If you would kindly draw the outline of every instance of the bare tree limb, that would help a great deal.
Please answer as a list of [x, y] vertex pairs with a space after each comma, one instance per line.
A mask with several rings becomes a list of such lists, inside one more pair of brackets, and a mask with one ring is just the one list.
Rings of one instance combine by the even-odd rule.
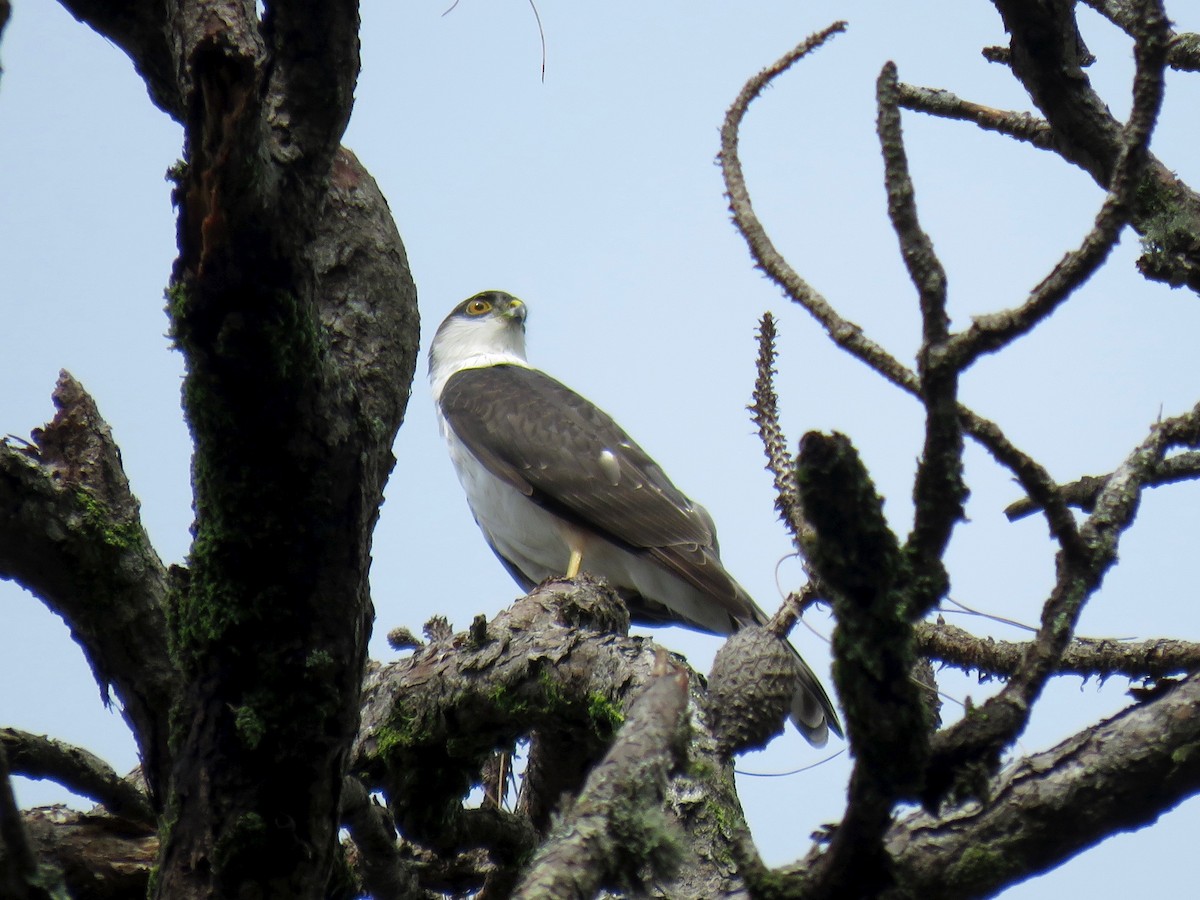
[[845, 22], [838, 22], [806, 39], [778, 60], [747, 81], [728, 111], [721, 129], [721, 148], [718, 158], [723, 174], [730, 209], [735, 225], [746, 241], [756, 265], [783, 289], [786, 295], [806, 309], [823, 327], [836, 344], [894, 383], [915, 394], [918, 390], [916, 377], [882, 348], [864, 335], [859, 327], [840, 316], [820, 293], [813, 289], [787, 262], [771, 241], [753, 209], [738, 154], [739, 130], [749, 106], [773, 79], [847, 27]]
[[[1128, 0], [1082, 0], [1090, 7], [1135, 39], [1140, 28], [1140, 13], [1139, 4]], [[1169, 40], [1167, 62], [1171, 68], [1183, 71], [1200, 71], [1200, 35], [1193, 33], [1177, 33], [1170, 29], [1168, 33]]]
[[926, 414], [925, 439], [914, 487], [915, 520], [905, 548], [913, 579], [906, 614], [914, 620], [935, 606], [950, 587], [942, 556], [956, 523], [963, 519], [967, 491], [962, 478], [962, 430], [957, 400], [958, 375], [962, 369], [946, 348], [950, 338], [946, 275], [929, 238], [920, 226], [901, 128], [896, 67], [888, 62], [877, 79], [877, 131], [884, 160], [889, 217], [900, 244], [901, 253], [917, 291], [922, 318], [922, 341], [918, 356], [920, 396]]
[[76, 812], [61, 806], [36, 808], [24, 813], [24, 825], [42, 868], [59, 871], [69, 896], [89, 900], [139, 900], [146, 897], [150, 874], [158, 852], [159, 840], [152, 830], [125, 819], [102, 814]]
[[774, 318], [770, 312], [765, 312], [760, 320], [758, 339], [759, 350], [756, 365], [756, 377], [750, 409], [767, 457], [767, 470], [772, 473], [775, 492], [775, 505], [781, 519], [792, 535], [798, 549], [802, 547], [810, 528], [805, 522], [795, 480], [794, 460], [787, 447], [787, 441], [782, 429], [774, 383], [776, 351], [775, 346], [776, 332]]
[[[1142, 483], [1143, 487], [1150, 488], [1200, 478], [1200, 452], [1184, 452], [1161, 460], [1152, 470], [1146, 473]], [[1087, 476], [1059, 487], [1058, 492], [1067, 504], [1091, 513], [1101, 492], [1113, 475], [1111, 474], [1098, 476]], [[1010, 521], [1016, 521], [1037, 511], [1038, 505], [1028, 497], [1008, 505], [1003, 511]]]
[[146, 795], [133, 783], [121, 777], [101, 759], [85, 749], [11, 728], [0, 728], [0, 745], [7, 753], [10, 768], [13, 773], [36, 779], [48, 778], [76, 793], [81, 794], [101, 804], [112, 814], [149, 826], [155, 825], [155, 814]]
[[1109, 188], [1093, 227], [1077, 249], [1067, 254], [1039, 284], [1021, 307], [976, 318], [970, 328], [954, 336], [945, 350], [965, 368], [982, 354], [993, 352], [1030, 331], [1047, 317], [1102, 265], [1133, 213], [1134, 195], [1142, 183], [1148, 156], [1148, 144], [1162, 104], [1167, 38], [1167, 20], [1161, 6], [1149, 3], [1135, 47], [1136, 68], [1133, 106], [1128, 122], [1114, 138], [1117, 147], [1114, 161], [1106, 182]]
[[399, 851], [396, 832], [386, 808], [374, 802], [358, 779], [348, 775], [342, 793], [341, 819], [360, 855], [356, 869], [360, 874], [366, 891], [373, 900], [432, 900], [433, 895], [421, 889]]
[[[1088, 638], [1075, 638], [1070, 641], [1054, 668], [1054, 674], [1105, 678], [1116, 675], [1132, 679], [1161, 678], [1200, 670], [1200, 644], [1172, 639], [1156, 639], [1137, 642]], [[978, 637], [952, 624], [923, 622], [914, 626], [917, 652], [938, 662], [987, 677], [1010, 678], [1017, 674], [1029, 649], [1029, 642], [1013, 642]]]
[[60, 0], [61, 5], [79, 21], [84, 23], [115, 44], [128, 56], [145, 83], [152, 103], [175, 120], [182, 123], [184, 100], [180, 90], [176, 65], [169, 42], [172, 28], [173, 5], [158, 3], [147, 0], [131, 0], [121, 3], [111, 3], [106, 0]]
[[[843, 28], [845, 23], [837, 23], [809, 38], [747, 82], [727, 112], [722, 128], [719, 158], [733, 220], [758, 267], [782, 288], [786, 295], [809, 312], [820, 323], [835, 344], [914, 397], [920, 397], [920, 384], [916, 375], [861, 332], [862, 328], [840, 316], [822, 295], [805, 282], [773, 245], [752, 207], [737, 150], [739, 128], [749, 106], [770, 81]], [[1078, 541], [1074, 518], [1056, 493], [1056, 484], [1044, 467], [1014, 446], [995, 424], [960, 406], [958, 412], [964, 430], [978, 441], [1003, 465], [1012, 471], [1028, 494], [1041, 504], [1053, 535], [1067, 547]]]
[[0, 517], [0, 575], [22, 584], [65, 620], [86, 658], [106, 700], [109, 684], [121, 700], [122, 712], [133, 732], [152, 792], [160, 802], [167, 757], [168, 717], [176, 673], [167, 653], [165, 610], [168, 577], [141, 524], [139, 504], [130, 489], [115, 442], [93, 399], [73, 377], [62, 371], [52, 397], [58, 410], [51, 422], [33, 433], [35, 443], [23, 448], [0, 442], [0, 507], [11, 512]]
[[972, 122], [985, 130], [993, 131], [1028, 143], [1040, 149], [1053, 150], [1052, 132], [1048, 123], [1026, 112], [1018, 112], [996, 109], [963, 99], [944, 89], [930, 88], [900, 83], [898, 87], [899, 95], [899, 105], [904, 108], [944, 118]]
[[[1010, 35], [1011, 68], [1052, 127], [1055, 153], [1087, 171], [1099, 185], [1110, 189], [1122, 152], [1121, 128], [1081, 68], [1073, 0], [1033, 3], [1022, 0], [993, 0]], [[1200, 292], [1200, 197], [1151, 155], [1145, 175], [1137, 186], [1133, 217], [1146, 249], [1137, 266], [1143, 275], [1176, 286], [1185, 286]], [[1137, 6], [1121, 4], [1131, 15], [1124, 21], [1141, 45], [1148, 28], [1155, 30], [1153, 53], [1167, 55], [1170, 38], [1161, 4], [1142, 0]]]
[[1184, 799], [1200, 791], [1200, 718], [1194, 714], [1200, 699], [1200, 677], [1193, 675], [1185, 683], [1147, 703], [1135, 704], [1115, 716], [1005, 770], [988, 792], [986, 802], [973, 802], [935, 816], [918, 812], [890, 828], [886, 843], [899, 881], [909, 896], [956, 900], [992, 895], [1005, 886], [1049, 870], [1114, 833], [1147, 826]]
[[1168, 450], [1181, 444], [1195, 447], [1200, 440], [1200, 404], [1188, 413], [1153, 425], [1147, 438], [1112, 475], [1096, 502], [1096, 508], [1079, 532], [1086, 552], [1082, 555], [1059, 551], [1057, 580], [1043, 608], [1039, 631], [1028, 647], [1014, 675], [1000, 693], [986, 701], [976, 715], [969, 716], [936, 736], [928, 797], [938, 797], [951, 786], [945, 778], [967, 760], [986, 761], [995, 766], [1003, 749], [1026, 724], [1031, 706], [1066, 650], [1083, 605], [1099, 585], [1108, 569], [1116, 562], [1119, 539], [1134, 519], [1146, 475], [1154, 469]]

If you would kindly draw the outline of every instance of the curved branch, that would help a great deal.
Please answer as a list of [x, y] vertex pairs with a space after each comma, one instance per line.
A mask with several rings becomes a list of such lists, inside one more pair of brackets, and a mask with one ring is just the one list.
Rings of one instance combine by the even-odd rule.
[[11, 728], [0, 728], [0, 744], [7, 752], [10, 769], [13, 773], [36, 779], [51, 779], [72, 791], [100, 803], [112, 814], [149, 826], [155, 824], [155, 814], [146, 795], [133, 783], [120, 777], [107, 763], [85, 749]]
[[[1123, 147], [1121, 128], [1081, 68], [1073, 1], [1065, 0], [1032, 4], [1022, 0], [994, 0], [1010, 36], [1012, 69], [1052, 127], [1055, 152], [1086, 171], [1103, 187], [1112, 189]], [[1146, 174], [1138, 186], [1134, 216], [1146, 250], [1137, 265], [1145, 277], [1200, 291], [1200, 196], [1150, 154]], [[1161, 3], [1142, 1], [1135, 8], [1128, 6], [1126, 24], [1140, 47], [1149, 27], [1156, 31], [1155, 52], [1169, 58], [1171, 37]]]
[[[1177, 33], [1170, 29], [1167, 63], [1170, 67], [1182, 71], [1200, 71], [1200, 35], [1193, 33]], [[1082, 0], [1086, 4], [1132, 37], [1136, 37], [1140, 26], [1138, 5], [1127, 0]]]
[[952, 338], [947, 349], [965, 368], [984, 353], [994, 352], [1036, 327], [1092, 275], [1105, 260], [1133, 213], [1135, 191], [1140, 189], [1148, 157], [1148, 144], [1162, 104], [1168, 28], [1162, 5], [1148, 3], [1139, 31], [1135, 52], [1137, 66], [1134, 78], [1133, 105], [1128, 122], [1114, 137], [1115, 147], [1114, 160], [1106, 180], [1108, 192], [1092, 228], [1079, 247], [1065, 256], [1034, 290], [1021, 307], [976, 318], [970, 328]]
[[344, 783], [341, 801], [341, 821], [358, 851], [358, 863], [356, 867], [368, 895], [375, 900], [432, 900], [433, 895], [419, 888], [415, 878], [399, 851], [396, 832], [385, 807], [378, 805], [370, 796], [361, 782], [352, 776], [347, 776]]
[[[809, 38], [747, 82], [727, 112], [721, 131], [720, 163], [733, 219], [758, 267], [782, 288], [786, 295], [809, 312], [821, 324], [836, 345], [914, 397], [920, 397], [920, 385], [917, 376], [864, 334], [861, 328], [843, 317], [789, 265], [769, 238], [752, 207], [738, 153], [739, 129], [750, 105], [767, 84], [846, 25], [837, 23]], [[959, 405], [957, 412], [964, 431], [981, 443], [1001, 464], [1012, 471], [1027, 493], [1041, 504], [1053, 535], [1066, 547], [1078, 544], [1074, 517], [1055, 492], [1056, 484], [1044, 467], [1015, 447], [995, 424]]]
[[147, 87], [151, 101], [160, 109], [179, 123], [183, 118], [183, 95], [180, 89], [175, 62], [168, 40], [172, 29], [171, 18], [175, 13], [175, 5], [145, 0], [130, 0], [120, 3], [112, 3], [107, 0], [58, 0], [70, 14], [118, 46], [128, 56]]
[[914, 394], [918, 392], [917, 378], [885, 350], [863, 334], [861, 328], [840, 316], [822, 295], [810, 286], [787, 262], [771, 241], [753, 209], [738, 153], [739, 129], [750, 105], [773, 79], [847, 27], [845, 22], [838, 22], [806, 39], [778, 60], [748, 80], [727, 112], [721, 130], [721, 147], [718, 157], [735, 226], [745, 240], [757, 266], [782, 288], [787, 296], [807, 310], [824, 328], [835, 343], [899, 386]]

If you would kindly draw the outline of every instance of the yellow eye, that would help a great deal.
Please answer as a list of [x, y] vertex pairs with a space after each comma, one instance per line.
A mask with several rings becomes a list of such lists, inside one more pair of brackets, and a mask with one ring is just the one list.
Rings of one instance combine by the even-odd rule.
[[476, 316], [482, 315], [492, 310], [492, 302], [482, 299], [473, 299], [467, 304], [466, 309], [467, 315]]

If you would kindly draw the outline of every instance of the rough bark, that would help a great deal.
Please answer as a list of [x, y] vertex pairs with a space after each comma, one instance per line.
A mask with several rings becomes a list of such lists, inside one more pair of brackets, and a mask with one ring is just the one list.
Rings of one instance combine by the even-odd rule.
[[52, 422], [34, 432], [32, 445], [0, 444], [0, 577], [13, 579], [31, 591], [65, 621], [83, 652], [107, 702], [110, 687], [121, 702], [122, 713], [132, 731], [155, 798], [161, 803], [167, 763], [168, 718], [176, 674], [167, 651], [165, 612], [168, 576], [140, 521], [140, 505], [132, 493], [113, 436], [91, 397], [73, 377], [62, 371], [52, 397], [57, 410]]

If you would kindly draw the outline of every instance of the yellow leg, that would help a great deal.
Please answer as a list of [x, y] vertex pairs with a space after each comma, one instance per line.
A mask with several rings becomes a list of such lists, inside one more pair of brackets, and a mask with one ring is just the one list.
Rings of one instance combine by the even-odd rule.
[[581, 549], [572, 547], [566, 573], [566, 578], [575, 578], [579, 573], [583, 554]]

